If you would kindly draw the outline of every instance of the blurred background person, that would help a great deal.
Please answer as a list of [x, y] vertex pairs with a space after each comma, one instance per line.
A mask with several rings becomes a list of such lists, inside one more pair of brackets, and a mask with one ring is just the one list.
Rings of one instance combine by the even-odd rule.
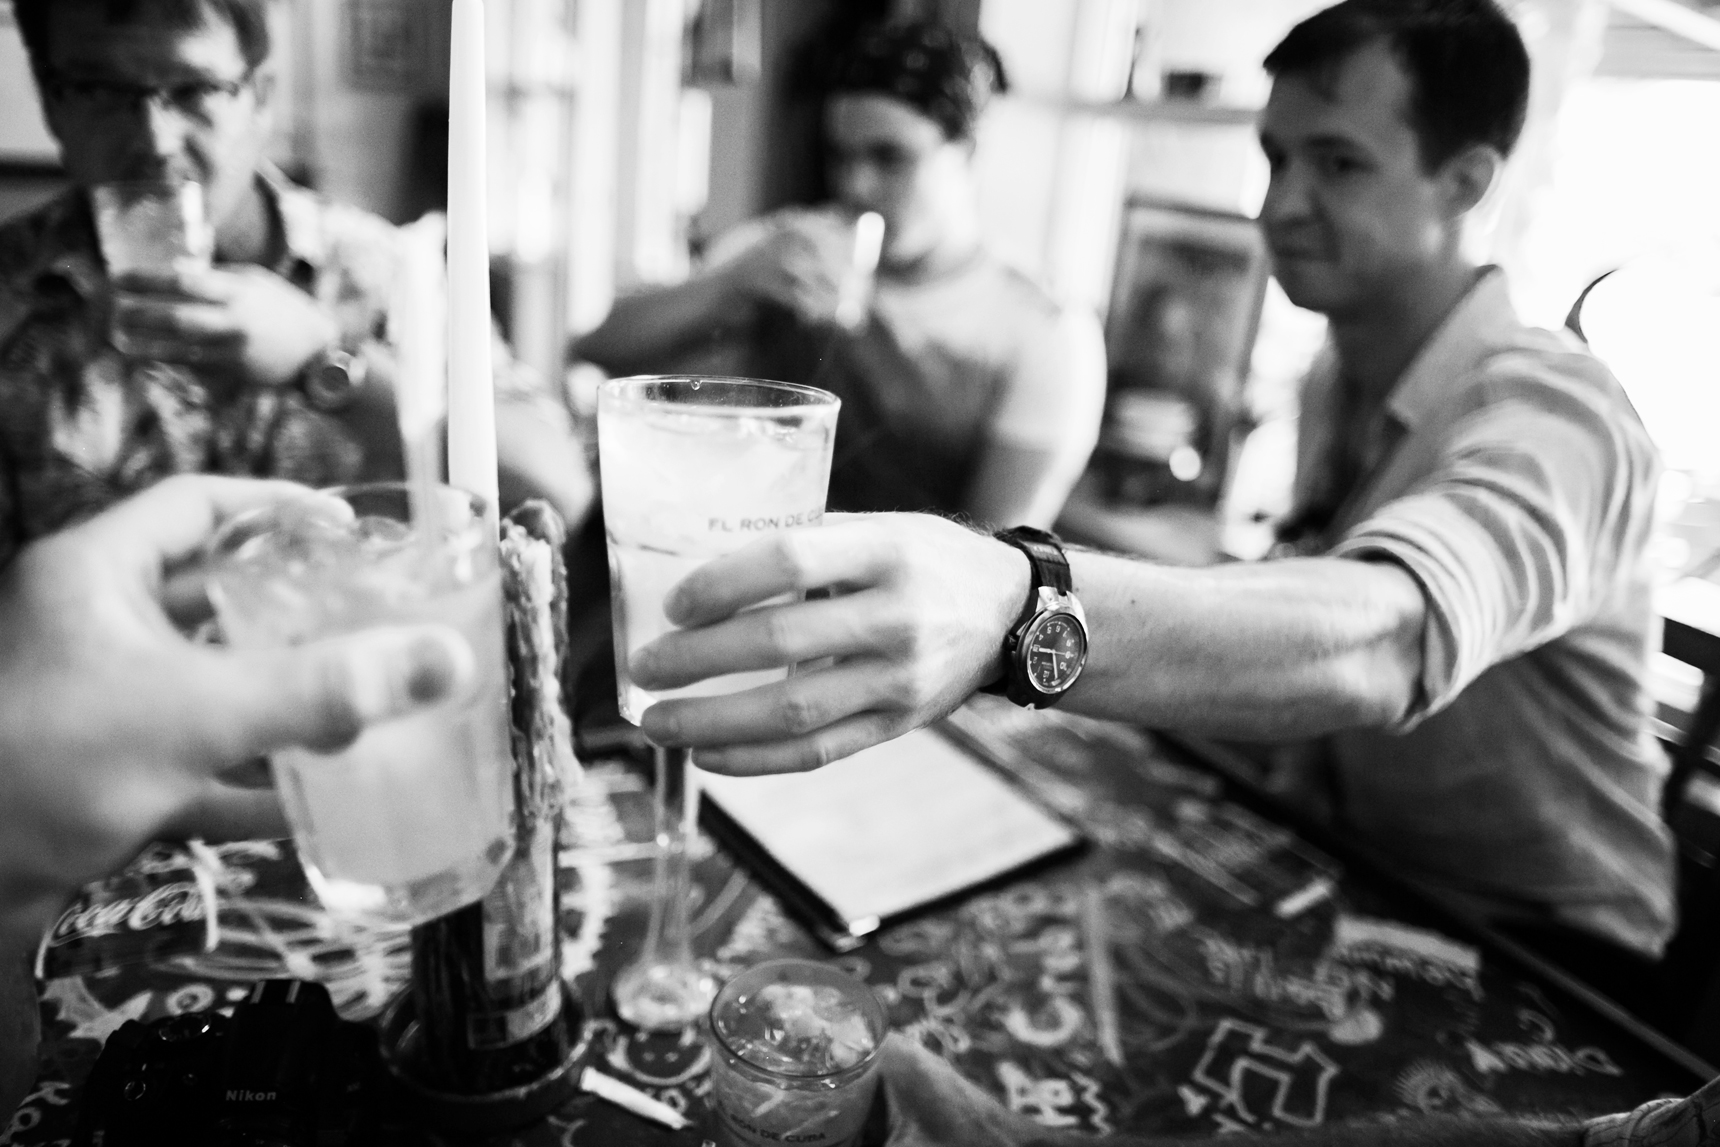
[[[1105, 383], [1103, 342], [1095, 316], [1061, 306], [1030, 280], [995, 257], [982, 245], [972, 162], [975, 125], [988, 100], [1007, 83], [998, 54], [982, 40], [934, 22], [908, 22], [865, 27], [822, 65], [824, 142], [832, 202], [819, 208], [791, 208], [743, 224], [716, 239], [702, 268], [685, 282], [620, 298], [602, 324], [575, 342], [575, 354], [615, 374], [694, 370], [772, 378], [828, 388], [843, 399], [829, 505], [840, 510], [920, 509], [965, 514], [989, 523], [1049, 525], [1084, 467], [1098, 435]], [[874, 211], [884, 222], [881, 255], [867, 285], [864, 252], [856, 271], [856, 217]], [[863, 311], [844, 312], [858, 289]]]
[[[143, 0], [119, 6], [99, 0], [16, 0], [15, 13], [47, 120], [73, 188], [0, 228], [0, 563], [26, 543], [170, 474], [199, 471], [282, 477], [317, 486], [399, 476], [401, 460], [386, 323], [399, 233], [386, 221], [327, 201], [296, 186], [263, 158], [275, 106], [267, 0]], [[116, 181], [190, 181], [201, 185], [213, 238], [213, 267], [183, 263], [110, 279], [96, 232], [89, 188]], [[504, 354], [497, 372], [497, 429], [504, 503], [536, 493], [576, 523], [589, 506], [592, 485], [563, 406]], [[124, 355], [112, 345], [129, 337], [150, 345], [148, 356]]]

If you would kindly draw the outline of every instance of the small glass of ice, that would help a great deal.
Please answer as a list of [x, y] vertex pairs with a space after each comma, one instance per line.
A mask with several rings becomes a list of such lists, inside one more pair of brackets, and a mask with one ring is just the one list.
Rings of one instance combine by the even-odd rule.
[[719, 1141], [727, 1147], [780, 1147], [784, 1144], [847, 1147], [858, 1139], [873, 1101], [878, 1057], [888, 1028], [884, 1010], [867, 984], [826, 965], [802, 959], [783, 959], [758, 964], [731, 980], [719, 993], [710, 1011], [708, 1040], [712, 1053], [712, 1107], [716, 1115]]
[[476, 657], [476, 685], [464, 698], [372, 727], [345, 749], [325, 754], [296, 748], [274, 754], [274, 777], [308, 878], [324, 905], [337, 915], [374, 925], [407, 925], [426, 921], [481, 898], [493, 884], [512, 852], [512, 775], [500, 571], [480, 499], [449, 487], [436, 488], [440, 537], [424, 540], [410, 527], [410, 499], [405, 484], [378, 484], [333, 490], [354, 512], [338, 518], [296, 502], [267, 508], [233, 519], [210, 544], [210, 594], [228, 643], [241, 649], [293, 645], [385, 624], [439, 622], [461, 631]]

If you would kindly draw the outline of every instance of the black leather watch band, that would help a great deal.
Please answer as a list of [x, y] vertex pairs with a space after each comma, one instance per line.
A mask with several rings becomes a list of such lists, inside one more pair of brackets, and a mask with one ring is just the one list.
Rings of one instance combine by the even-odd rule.
[[[1010, 636], [1014, 635], [1038, 612], [1041, 586], [1048, 586], [1059, 593], [1068, 594], [1072, 588], [1072, 577], [1068, 561], [1054, 534], [1033, 527], [1019, 526], [994, 533], [995, 538], [1021, 551], [1030, 561], [1030, 582], [1023, 608], [1010, 628]], [[1010, 666], [1006, 663], [1003, 676], [981, 688], [981, 692], [997, 695], [1007, 695], [1011, 676]], [[1006, 661], [1009, 642], [1006, 638]]]
[[1038, 585], [1048, 585], [1060, 593], [1069, 593], [1072, 587], [1072, 579], [1068, 561], [1055, 535], [1037, 528], [1021, 526], [997, 532], [994, 537], [1023, 551], [1032, 563], [1035, 583], [1032, 593], [1036, 600]]

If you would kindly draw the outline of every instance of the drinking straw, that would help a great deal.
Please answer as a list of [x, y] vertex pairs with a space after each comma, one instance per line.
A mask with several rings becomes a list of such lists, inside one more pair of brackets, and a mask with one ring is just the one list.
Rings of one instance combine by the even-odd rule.
[[1104, 889], [1098, 886], [1089, 886], [1083, 892], [1082, 921], [1089, 966], [1089, 996], [1095, 1022], [1097, 1044], [1106, 1060], [1115, 1066], [1124, 1066], [1125, 1058], [1121, 1042], [1108, 913]]
[[483, 498], [492, 539], [498, 535], [496, 439], [492, 369], [486, 193], [485, 22], [482, 0], [453, 0], [449, 97], [450, 107], [448, 180], [448, 354], [449, 376], [448, 423], [449, 483]]
[[855, 222], [855, 239], [852, 257], [852, 269], [860, 275], [869, 277], [877, 271], [881, 256], [881, 251], [885, 233], [885, 221], [879, 213], [870, 211], [861, 214]]

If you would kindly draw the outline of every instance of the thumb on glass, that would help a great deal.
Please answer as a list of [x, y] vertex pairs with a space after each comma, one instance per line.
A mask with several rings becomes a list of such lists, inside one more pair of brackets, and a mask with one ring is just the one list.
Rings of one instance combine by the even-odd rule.
[[464, 698], [472, 689], [477, 671], [472, 648], [458, 631], [442, 624], [379, 627], [303, 645], [277, 649], [212, 651], [207, 655], [221, 659], [226, 680], [224, 718], [231, 721], [226, 756], [240, 760], [293, 744], [327, 751], [353, 741], [366, 727]]

